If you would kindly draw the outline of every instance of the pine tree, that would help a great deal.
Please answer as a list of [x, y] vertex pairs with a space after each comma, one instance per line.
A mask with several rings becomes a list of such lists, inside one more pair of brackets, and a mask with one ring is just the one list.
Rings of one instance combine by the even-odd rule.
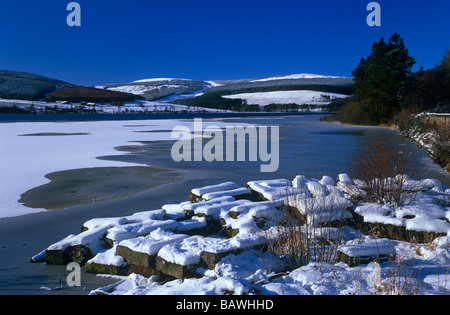
[[379, 42], [375, 42], [372, 47], [371, 54], [366, 58], [362, 58], [359, 64], [353, 72], [355, 83], [354, 90], [355, 100], [361, 104], [363, 111], [368, 113], [372, 124], [388, 123], [392, 120], [395, 114], [399, 112], [404, 104], [407, 90], [408, 79], [411, 74], [411, 70], [415, 63], [415, 59], [409, 55], [409, 53], [405, 46], [404, 41], [399, 34], [394, 33], [387, 44], [382, 37]]

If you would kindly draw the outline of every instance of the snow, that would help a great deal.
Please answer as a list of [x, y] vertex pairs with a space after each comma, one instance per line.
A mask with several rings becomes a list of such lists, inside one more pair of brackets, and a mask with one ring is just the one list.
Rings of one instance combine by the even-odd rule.
[[166, 229], [173, 230], [178, 227], [177, 222], [172, 220], [161, 221], [157, 220], [150, 220], [143, 223], [139, 223], [116, 226], [108, 230], [108, 233], [105, 238], [114, 242], [120, 242], [123, 240], [133, 237], [139, 236], [146, 235], [155, 230], [160, 229]]
[[[279, 218], [281, 220], [282, 216], [276, 208], [277, 204], [272, 202], [260, 202], [256, 203], [248, 204], [244, 205], [236, 206], [230, 209], [229, 212], [222, 212], [221, 218], [230, 223], [229, 223], [224, 226], [239, 231], [238, 235], [252, 234], [261, 232], [256, 223], [254, 219], [261, 219], [272, 220], [276, 223]], [[230, 212], [234, 212], [239, 213], [238, 219], [231, 220]]]
[[327, 100], [322, 97], [323, 95], [328, 96], [332, 99], [341, 98], [347, 97], [347, 95], [332, 93], [313, 91], [303, 90], [298, 91], [284, 91], [266, 92], [246, 93], [231, 95], [222, 96], [225, 98], [234, 99], [243, 99], [247, 101], [247, 104], [251, 105], [253, 104], [263, 106], [271, 104], [296, 104], [300, 105], [309, 104], [315, 104], [319, 105], [324, 104], [328, 104], [330, 100]]
[[221, 191], [213, 192], [202, 195], [202, 198], [206, 200], [209, 200], [217, 198], [224, 196], [235, 196], [247, 194], [251, 193], [251, 191], [249, 189], [245, 188], [238, 188], [236, 189]]
[[118, 283], [110, 286], [97, 289], [91, 293], [94, 294], [131, 295], [169, 295], [173, 296], [186, 295], [222, 295], [228, 292], [233, 292], [240, 295], [248, 293], [248, 288], [243, 285], [236, 279], [225, 277], [221, 277], [217, 279], [206, 277], [199, 279], [174, 280], [162, 285], [156, 280], [156, 277], [146, 278], [139, 275], [133, 274]]
[[[108, 103], [102, 104], [97, 104], [91, 103], [84, 105], [77, 103], [47, 102], [40, 101], [12, 100], [0, 99], [0, 105], [12, 107], [15, 106], [29, 111], [32, 107], [37, 113], [45, 113], [46, 108], [55, 108], [59, 110], [71, 110], [92, 111], [94, 108], [97, 113], [109, 114], [134, 113], [187, 112], [231, 112], [222, 110], [210, 108], [205, 108], [193, 106], [179, 105], [168, 102], [169, 98], [167, 98], [163, 101], [143, 101], [127, 102], [119, 106]], [[143, 93], [151, 88], [140, 85], [132, 85], [115, 88], [108, 88], [114, 90], [131, 93]], [[174, 96], [171, 98], [176, 99], [193, 95], [191, 94], [183, 96]], [[106, 88], [105, 86], [98, 86], [98, 88]]]
[[[0, 192], [0, 205], [0, 218], [18, 216], [45, 211], [44, 209], [35, 209], [29, 208], [18, 202], [22, 194], [36, 187], [50, 183], [45, 176], [51, 173], [68, 170], [102, 167], [124, 167], [137, 166], [139, 164], [97, 159], [102, 156], [127, 154], [124, 152], [118, 151], [114, 148], [132, 143], [138, 146], [140, 142], [155, 141], [173, 141], [170, 130], [179, 125], [183, 125], [193, 130], [193, 122], [174, 120], [142, 120], [137, 123], [120, 121], [57, 122], [40, 122], [0, 123], [1, 144], [0, 149]], [[213, 124], [220, 127], [228, 124], [215, 120]], [[45, 136], [45, 134], [61, 134], [61, 136]]]
[[288, 196], [292, 190], [292, 182], [286, 179], [274, 179], [276, 180], [271, 180], [251, 181], [247, 183], [248, 187], [257, 192], [261, 194], [265, 199], [270, 200], [276, 200]]
[[393, 242], [388, 239], [377, 239], [361, 244], [358, 243], [354, 244], [354, 241], [350, 241], [347, 245], [340, 246], [338, 250], [350, 257], [378, 256], [379, 255], [391, 255], [395, 253]]
[[163, 81], [169, 81], [169, 82], [175, 79], [173, 78], [152, 78], [148, 79], [143, 79], [131, 82], [134, 83], [147, 83]]
[[87, 264], [97, 264], [115, 266], [121, 266], [124, 264], [124, 260], [122, 256], [116, 255], [116, 247], [118, 246], [115, 246], [103, 252], [98, 253], [95, 257], [88, 261]]
[[254, 250], [248, 250], [236, 255], [237, 254], [231, 254], [222, 259], [216, 266], [214, 270], [213, 275], [223, 276], [236, 279], [246, 279], [250, 282], [257, 282], [268, 278], [272, 273], [281, 272], [282, 270], [283, 262], [278, 258], [269, 252], [262, 252]]
[[148, 236], [123, 240], [117, 245], [121, 246], [126, 247], [133, 251], [143, 253], [150, 255], [155, 255], [163, 247], [170, 244], [180, 242], [189, 236], [186, 235], [178, 234], [158, 228], [158, 229], [152, 232]]
[[126, 86], [109, 87], [106, 89], [113, 91], [128, 93], [134, 94], [137, 95], [142, 95], [150, 92], [156, 89], [152, 86], [140, 85], [124, 85]]
[[331, 76], [321, 75], [305, 73], [300, 73], [302, 74], [296, 74], [277, 76], [260, 79], [254, 80], [251, 82], [264, 82], [278, 80], [302, 79], [307, 79], [328, 78], [343, 78], [345, 77]]
[[181, 221], [176, 224], [178, 224], [177, 231], [179, 232], [183, 232], [192, 230], [199, 229], [207, 227], [207, 222], [206, 218], [202, 217], [194, 217], [194, 218]]
[[168, 245], [164, 247], [158, 252], [158, 256], [169, 262], [184, 266], [199, 264], [200, 258], [201, 253], [209, 248], [212, 248], [216, 243], [225, 241], [225, 238], [208, 237], [204, 237], [197, 235], [188, 238], [177, 244]]
[[201, 252], [217, 253], [228, 252], [252, 247], [264, 244], [266, 243], [266, 239], [262, 236], [251, 234], [243, 234], [230, 239], [226, 238], [212, 237], [204, 237], [197, 235], [185, 239], [180, 243], [173, 244], [165, 246], [158, 252], [158, 256], [169, 262], [184, 266], [194, 265], [199, 264]]
[[220, 191], [227, 190], [235, 189], [239, 187], [239, 185], [233, 182], [227, 182], [216, 185], [213, 185], [200, 188], [196, 188], [191, 190], [192, 193], [198, 196], [202, 196], [205, 194], [212, 193]]
[[[364, 222], [375, 223], [388, 224], [401, 227], [405, 227], [408, 230], [427, 232], [446, 233], [450, 230], [450, 224], [448, 223], [449, 209], [435, 203], [431, 203], [429, 197], [429, 193], [423, 192], [418, 194], [415, 199], [410, 204], [395, 208], [388, 205], [382, 205], [374, 203], [362, 203], [355, 208], [355, 213], [363, 216]], [[436, 200], [438, 203], [443, 201], [437, 198]]]
[[47, 250], [54, 251], [58, 250], [63, 251], [70, 246], [83, 245], [91, 249], [94, 253], [99, 251], [102, 245], [101, 241], [104, 235], [108, 230], [111, 226], [103, 226], [98, 228], [86, 231], [81, 233], [77, 235], [70, 235], [64, 239], [48, 247]]

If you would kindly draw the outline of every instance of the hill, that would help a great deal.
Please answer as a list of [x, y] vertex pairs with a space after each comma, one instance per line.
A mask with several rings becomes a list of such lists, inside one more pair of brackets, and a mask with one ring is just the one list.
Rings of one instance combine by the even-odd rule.
[[48, 93], [65, 86], [72, 86], [72, 84], [66, 82], [43, 76], [24, 72], [5, 70], [0, 70], [0, 98], [7, 99], [37, 100], [44, 97]]
[[333, 99], [344, 97], [353, 93], [353, 78], [329, 76], [310, 74], [293, 74], [289, 75], [277, 76], [259, 79], [246, 79], [222, 81], [208, 81], [212, 86], [204, 91], [201, 95], [197, 95], [193, 97], [180, 99], [174, 102], [178, 104], [226, 109], [243, 109], [247, 108], [252, 111], [259, 110], [248, 105], [261, 106], [266, 106], [267, 109], [271, 108], [276, 111], [296, 111], [300, 109], [317, 109], [322, 110], [324, 105], [328, 105]]
[[203, 81], [185, 79], [163, 78], [153, 78], [151, 79], [146, 79], [134, 81], [130, 83], [110, 84], [95, 86], [97, 88], [112, 91], [131, 93], [144, 97], [146, 101], [162, 100], [169, 97], [173, 97], [173, 99], [177, 99], [179, 95], [188, 95], [196, 92], [200, 93], [211, 85]]

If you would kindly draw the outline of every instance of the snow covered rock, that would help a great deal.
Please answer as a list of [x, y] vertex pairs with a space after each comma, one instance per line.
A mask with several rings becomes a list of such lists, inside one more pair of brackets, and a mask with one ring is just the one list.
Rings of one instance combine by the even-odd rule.
[[252, 190], [259, 194], [264, 200], [272, 201], [284, 198], [292, 194], [293, 190], [292, 182], [288, 180], [284, 179], [279, 179], [277, 180], [271, 180], [251, 181], [247, 183], [247, 187]]
[[175, 230], [178, 226], [177, 222], [172, 220], [161, 221], [159, 220], [149, 220], [142, 223], [138, 223], [122, 225], [116, 226], [108, 230], [108, 232], [105, 238], [105, 241], [112, 246], [124, 240], [135, 237], [148, 235], [153, 231], [159, 228], [169, 230]]
[[141, 212], [136, 213], [132, 215], [123, 217], [107, 218], [96, 218], [88, 221], [84, 223], [82, 227], [82, 231], [84, 231], [105, 226], [111, 226], [109, 227], [115, 226], [136, 223], [141, 223], [150, 220], [163, 220], [167, 210], [161, 209], [160, 210], [156, 210]]
[[275, 224], [283, 218], [281, 211], [277, 209], [285, 203], [281, 200], [274, 202], [267, 201], [263, 202], [258, 202], [236, 206], [230, 209], [230, 211], [222, 213], [220, 221], [223, 227], [230, 237], [233, 237], [239, 234], [250, 233], [258, 233], [263, 226], [269, 221]]
[[344, 221], [354, 219], [351, 211], [353, 207], [353, 203], [349, 200], [347, 198], [336, 195], [331, 195], [308, 198], [304, 198], [303, 195], [296, 195], [289, 198], [288, 203], [289, 207], [302, 219], [308, 224], [312, 225], [325, 224], [331, 224], [338, 221]]
[[188, 200], [192, 202], [197, 202], [201, 200], [203, 195], [217, 192], [221, 192], [235, 189], [239, 188], [239, 185], [233, 182], [227, 182], [219, 184], [199, 188], [195, 188], [191, 190]]
[[180, 233], [184, 233], [192, 236], [193, 235], [197, 234], [201, 235], [206, 234], [210, 231], [208, 224], [208, 221], [203, 217], [193, 217], [193, 218], [180, 221], [177, 222], [177, 227], [176, 231]]
[[241, 188], [234, 189], [230, 190], [214, 192], [208, 193], [203, 195], [202, 198], [204, 200], [209, 200], [222, 197], [223, 196], [231, 196], [235, 198], [236, 200], [243, 199], [252, 199], [252, 193], [249, 189], [241, 187]]
[[76, 262], [83, 265], [90, 259], [103, 249], [103, 238], [105, 234], [110, 226], [106, 225], [107, 226], [101, 226], [91, 230], [88, 230], [77, 235], [70, 235], [64, 239], [48, 247], [45, 252], [46, 262], [50, 264], [64, 265], [72, 262]]
[[362, 217], [361, 231], [366, 232], [371, 231], [375, 232], [378, 237], [388, 238], [397, 240], [418, 242], [422, 243], [431, 241], [437, 237], [447, 235], [450, 230], [450, 225], [448, 217], [450, 213], [449, 209], [432, 202], [442, 203], [441, 199], [437, 198], [436, 192], [431, 192], [432, 199], [428, 193], [424, 191], [424, 195], [416, 197], [414, 201], [409, 204], [402, 207], [395, 207], [373, 203], [363, 203], [355, 208], [355, 215]]
[[194, 236], [184, 239], [182, 242], [165, 246], [159, 251], [156, 260], [156, 269], [161, 272], [179, 279], [188, 278], [199, 276], [197, 269], [202, 263], [211, 269], [214, 269], [215, 264], [222, 258], [231, 253], [241, 252], [243, 250], [257, 247], [266, 244], [266, 238], [253, 234], [244, 234], [244, 235], [229, 239], [228, 238], [208, 237]]
[[88, 261], [85, 266], [86, 272], [96, 274], [124, 275], [128, 274], [130, 266], [125, 262], [124, 258], [116, 254], [116, 246], [103, 252], [99, 253], [93, 258]]
[[188, 235], [178, 234], [158, 228], [158, 229], [152, 232], [147, 236], [134, 238], [121, 241], [117, 246], [116, 255], [121, 256], [131, 267], [133, 271], [133, 267], [140, 267], [140, 272], [149, 275], [156, 274], [155, 269], [156, 265], [155, 261], [158, 251], [163, 247], [167, 245], [179, 242], [188, 237]]
[[212, 270], [215, 269], [216, 264], [223, 258], [231, 254], [238, 254], [245, 250], [254, 249], [258, 249], [262, 246], [266, 245], [267, 241], [264, 237], [253, 234], [240, 234], [235, 237], [223, 242], [217, 242], [215, 245], [205, 249], [200, 256], [201, 260]]
[[361, 264], [366, 264], [372, 262], [381, 262], [386, 261], [395, 256], [395, 251], [393, 242], [388, 239], [374, 239], [376, 240], [371, 240], [364, 243], [360, 244], [356, 241], [351, 241], [345, 245], [339, 246], [337, 256], [337, 261], [340, 261], [346, 263], [351, 267], [357, 266]]

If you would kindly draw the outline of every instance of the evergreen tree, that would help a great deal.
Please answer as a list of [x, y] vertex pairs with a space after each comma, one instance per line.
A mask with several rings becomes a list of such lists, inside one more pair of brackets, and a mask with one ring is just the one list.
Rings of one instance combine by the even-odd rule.
[[403, 39], [399, 34], [394, 33], [386, 44], [383, 37], [379, 42], [375, 42], [372, 47], [371, 54], [366, 58], [362, 58], [359, 64], [353, 72], [355, 83], [354, 90], [355, 100], [360, 103], [363, 111], [369, 114], [371, 124], [375, 124], [386, 123], [392, 121], [394, 115], [400, 111], [405, 102], [407, 87], [412, 68], [415, 63], [415, 59], [410, 56]]
[[411, 106], [415, 106], [418, 111], [430, 110], [435, 111], [445, 110], [448, 111], [450, 106], [450, 48], [440, 64], [431, 69], [424, 71], [423, 67], [412, 76], [412, 85], [409, 94], [409, 101]]

